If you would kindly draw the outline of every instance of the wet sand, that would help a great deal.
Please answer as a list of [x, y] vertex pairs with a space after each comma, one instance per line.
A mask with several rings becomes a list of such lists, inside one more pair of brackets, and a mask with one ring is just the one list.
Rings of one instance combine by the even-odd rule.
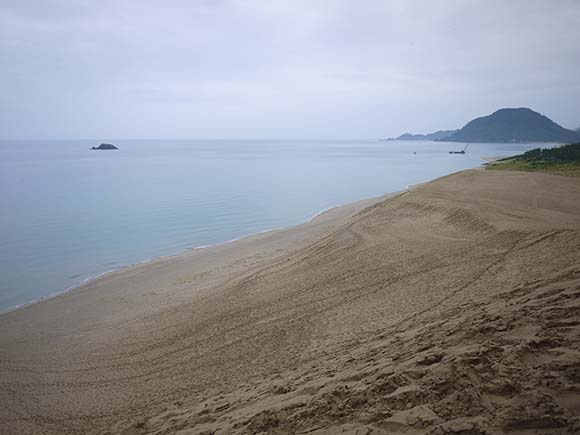
[[580, 182], [575, 178], [533, 173], [477, 170], [463, 171], [386, 198], [363, 201], [328, 211], [307, 224], [254, 236], [224, 245], [193, 251], [114, 272], [67, 293], [0, 316], [0, 433], [59, 434], [75, 433], [172, 434], [247, 433], [386, 434], [505, 433], [574, 433], [580, 429]]

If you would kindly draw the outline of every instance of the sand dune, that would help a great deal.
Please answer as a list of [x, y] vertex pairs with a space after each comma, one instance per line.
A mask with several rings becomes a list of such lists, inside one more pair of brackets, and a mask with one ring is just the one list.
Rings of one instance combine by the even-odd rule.
[[0, 317], [0, 434], [201, 434], [228, 433], [375, 434], [580, 433], [580, 180], [544, 174], [471, 170], [448, 176], [391, 197], [361, 202], [327, 212], [308, 224], [154, 262], [110, 274], [71, 292]]

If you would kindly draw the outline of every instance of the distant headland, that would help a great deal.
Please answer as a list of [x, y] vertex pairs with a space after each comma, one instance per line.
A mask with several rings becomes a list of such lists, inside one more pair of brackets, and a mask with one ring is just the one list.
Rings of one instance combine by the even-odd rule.
[[580, 131], [569, 130], [559, 125], [547, 117], [528, 108], [502, 108], [487, 116], [477, 118], [469, 122], [462, 128], [458, 130], [441, 130], [427, 135], [406, 133], [401, 136], [388, 140], [415, 140], [461, 142], [557, 142], [566, 143], [580, 140]]
[[119, 148], [115, 146], [116, 145], [106, 143], [102, 143], [97, 147], [92, 146], [91, 150], [116, 150]]
[[441, 140], [454, 134], [458, 130], [440, 130], [433, 133], [423, 134], [416, 134], [406, 133], [396, 138], [391, 138], [387, 140], [408, 141], [432, 141]]

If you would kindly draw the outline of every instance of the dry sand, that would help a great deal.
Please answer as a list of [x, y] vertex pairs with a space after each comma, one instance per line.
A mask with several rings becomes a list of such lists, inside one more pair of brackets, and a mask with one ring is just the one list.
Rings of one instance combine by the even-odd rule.
[[536, 173], [471, 170], [447, 176], [386, 199], [366, 201], [329, 211], [308, 224], [251, 237], [231, 244], [195, 251], [116, 272], [55, 298], [0, 316], [0, 433], [5, 434], [191, 434], [234, 433], [369, 434], [580, 433], [580, 180]]

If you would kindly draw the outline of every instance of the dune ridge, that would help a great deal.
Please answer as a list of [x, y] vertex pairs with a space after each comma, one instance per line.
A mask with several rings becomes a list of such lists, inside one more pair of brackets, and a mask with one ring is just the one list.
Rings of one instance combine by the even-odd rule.
[[386, 199], [368, 200], [325, 213], [308, 224], [140, 266], [108, 275], [74, 291], [0, 317], [0, 433], [189, 434], [237, 433], [320, 434], [412, 434], [579, 433], [580, 425], [580, 184], [577, 179], [546, 174], [471, 170], [447, 176]]

